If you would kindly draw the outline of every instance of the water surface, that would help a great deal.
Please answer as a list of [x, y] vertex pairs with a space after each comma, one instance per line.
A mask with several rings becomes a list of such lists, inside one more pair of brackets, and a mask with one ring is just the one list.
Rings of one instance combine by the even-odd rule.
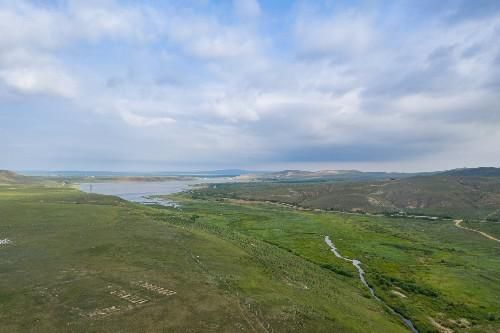
[[117, 196], [125, 200], [145, 204], [158, 204], [168, 206], [178, 206], [173, 201], [156, 197], [160, 195], [168, 195], [188, 190], [192, 186], [211, 183], [225, 183], [234, 181], [234, 178], [224, 177], [219, 178], [215, 177], [213, 178], [203, 178], [180, 180], [172, 180], [157, 182], [108, 182], [84, 183], [80, 184], [80, 190], [89, 193], [94, 193]]

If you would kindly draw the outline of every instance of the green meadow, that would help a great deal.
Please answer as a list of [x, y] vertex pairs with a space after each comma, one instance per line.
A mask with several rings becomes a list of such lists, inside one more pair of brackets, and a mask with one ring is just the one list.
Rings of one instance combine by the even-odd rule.
[[[269, 203], [262, 203], [231, 199], [212, 199], [209, 188], [189, 194], [177, 195], [175, 199], [182, 202], [183, 208], [182, 214], [194, 214], [198, 224], [234, 231], [262, 241], [287, 251], [333, 273], [333, 279], [345, 280], [353, 286], [361, 286], [355, 268], [349, 263], [334, 257], [324, 242], [324, 236], [329, 235], [343, 256], [360, 260], [363, 264], [368, 282], [375, 288], [377, 295], [397, 311], [413, 321], [420, 332], [436, 332], [448, 329], [457, 332], [498, 332], [500, 328], [500, 243], [489, 240], [476, 233], [456, 228], [451, 221], [439, 221], [399, 218], [380, 217], [313, 211], [300, 211]], [[498, 224], [489, 224], [491, 230]]]
[[[292, 235], [289, 227], [300, 224], [303, 215], [271, 209], [210, 202], [187, 202], [185, 211], [147, 207], [126, 202], [115, 197], [82, 193], [70, 187], [34, 185], [0, 185], [0, 239], [8, 239], [9, 243], [0, 245], [0, 332], [306, 332], [405, 332], [407, 328], [370, 297], [365, 289], [350, 274], [350, 268], [339, 263], [329, 254], [319, 235], [322, 231], [305, 228]], [[320, 266], [319, 262], [333, 264], [332, 269]], [[345, 254], [354, 255], [358, 249], [352, 248]], [[281, 224], [274, 222], [281, 215]], [[269, 228], [271, 222], [279, 229]]]

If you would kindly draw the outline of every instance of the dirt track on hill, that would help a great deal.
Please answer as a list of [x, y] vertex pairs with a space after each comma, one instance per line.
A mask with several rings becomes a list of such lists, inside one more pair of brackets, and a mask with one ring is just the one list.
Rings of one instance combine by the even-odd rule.
[[484, 232], [466, 227], [465, 227], [460, 224], [464, 221], [462, 220], [454, 220], [455, 226], [462, 229], [478, 233], [487, 238], [494, 241], [500, 242], [500, 239], [498, 239]]

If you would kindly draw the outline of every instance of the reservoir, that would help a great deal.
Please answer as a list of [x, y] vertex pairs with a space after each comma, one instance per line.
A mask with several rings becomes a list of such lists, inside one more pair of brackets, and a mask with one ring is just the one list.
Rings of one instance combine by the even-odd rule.
[[145, 204], [158, 204], [168, 206], [176, 206], [175, 202], [160, 198], [155, 197], [155, 196], [172, 194], [188, 190], [192, 187], [207, 184], [212, 184], [234, 182], [236, 179], [229, 177], [213, 177], [211, 178], [201, 178], [181, 180], [177, 179], [164, 181], [136, 182], [111, 182], [81, 183], [79, 187], [81, 191], [100, 194], [117, 196], [125, 200]]

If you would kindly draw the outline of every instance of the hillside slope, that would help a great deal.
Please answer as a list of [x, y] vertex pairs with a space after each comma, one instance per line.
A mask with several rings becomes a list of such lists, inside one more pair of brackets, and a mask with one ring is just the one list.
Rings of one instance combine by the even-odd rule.
[[25, 183], [29, 182], [29, 177], [23, 176], [11, 171], [5, 170], [0, 170], [0, 184], [10, 184], [21, 183]]
[[254, 174], [246, 174], [239, 177], [243, 180], [248, 180], [267, 181], [291, 183], [310, 182], [318, 182], [335, 181], [339, 182], [350, 181], [365, 181], [384, 180], [405, 178], [420, 175], [420, 173], [405, 173], [383, 172], [364, 172], [356, 170], [325, 170], [315, 171], [293, 170], [282, 170], [284, 171], [270, 172], [265, 172]]
[[468, 168], [456, 169], [443, 172], [442, 175], [452, 176], [469, 177], [500, 177], [500, 168], [490, 167], [481, 167], [477, 168]]
[[[222, 185], [210, 190], [214, 195], [254, 200], [266, 200], [286, 203], [311, 208], [318, 208], [328, 210], [353, 211], [375, 213], [402, 212], [413, 214], [422, 214], [497, 220], [500, 216], [500, 177], [455, 176], [445, 173], [426, 176], [420, 176], [398, 179], [362, 182], [344, 182], [288, 184], [279, 183], [265, 184], [244, 184]], [[488, 174], [494, 174], [493, 170], [488, 170]], [[476, 174], [468, 170], [465, 174]]]

